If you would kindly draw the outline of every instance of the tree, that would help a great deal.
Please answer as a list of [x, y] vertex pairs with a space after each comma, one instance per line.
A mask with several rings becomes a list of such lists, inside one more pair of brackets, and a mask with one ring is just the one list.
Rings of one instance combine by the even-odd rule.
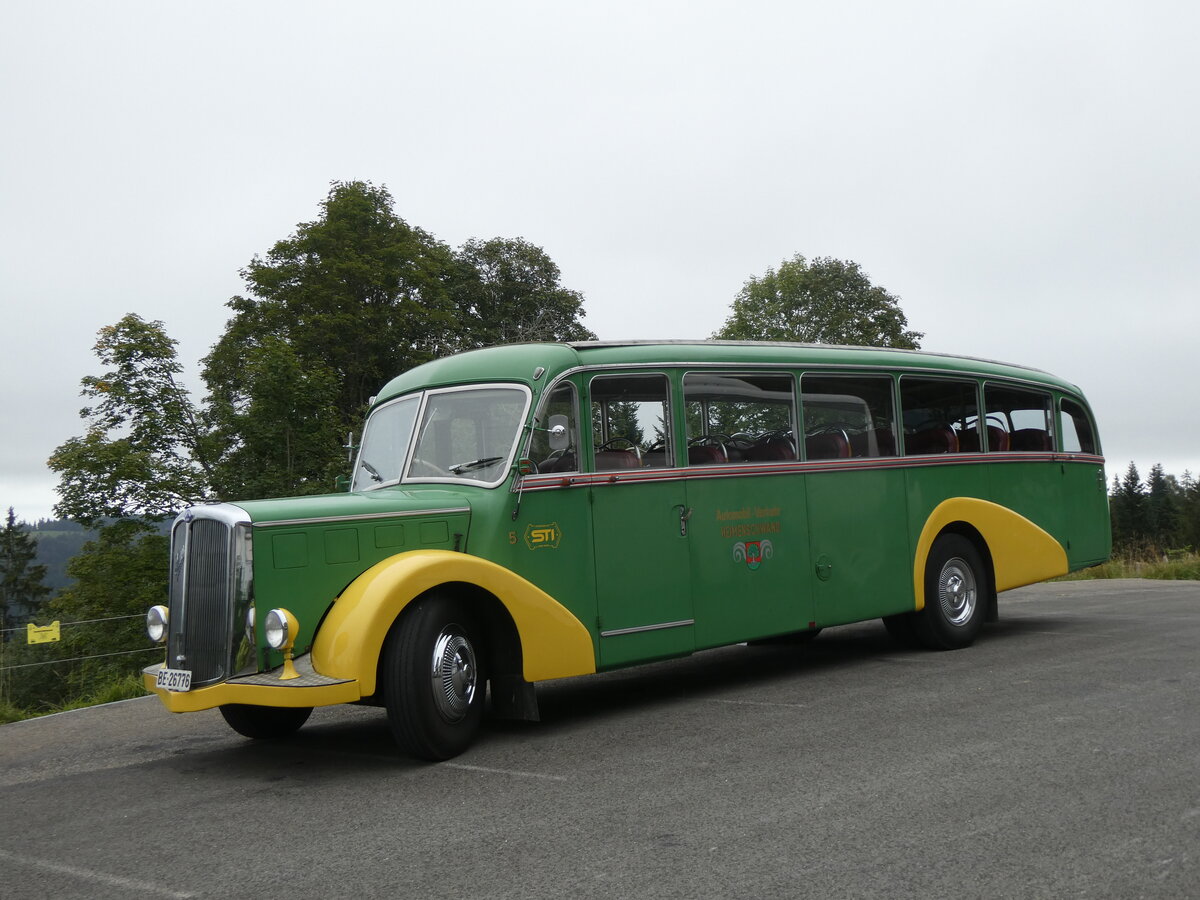
[[435, 237], [397, 217], [389, 191], [365, 181], [334, 182], [315, 221], [300, 224], [294, 234], [276, 243], [264, 258], [255, 257], [242, 272], [248, 292], [229, 301], [233, 315], [205, 362], [203, 376], [209, 388], [208, 411], [216, 445], [222, 448], [215, 481], [221, 495], [249, 497], [329, 491], [344, 462], [342, 439], [358, 428], [369, 399], [390, 379], [416, 365], [454, 351], [514, 340], [554, 340], [595, 338], [580, 322], [583, 296], [560, 285], [560, 270], [541, 249], [524, 240], [467, 241], [456, 255]]
[[101, 329], [94, 349], [102, 365], [111, 368], [102, 375], [82, 378], [82, 395], [96, 402], [79, 413], [88, 422], [86, 433], [60, 444], [49, 460], [49, 467], [60, 474], [56, 514], [90, 525], [103, 518], [145, 517], [159, 521], [185, 505], [205, 499], [213, 470], [208, 460], [206, 432], [185, 388], [177, 381], [182, 368], [176, 357], [176, 342], [166, 335], [162, 321], [147, 322], [131, 313], [113, 325]]
[[[4, 527], [0, 531], [0, 630], [16, 620], [31, 615], [41, 601], [50, 592], [43, 582], [46, 572], [46, 566], [37, 564], [37, 544], [25, 527], [17, 523], [13, 508], [9, 506]], [[5, 638], [0, 633], [0, 642]]]
[[1157, 550], [1162, 551], [1176, 547], [1180, 537], [1179, 497], [1182, 491], [1174, 477], [1165, 474], [1162, 464], [1155, 464], [1151, 469], [1147, 480], [1146, 503], [1147, 529], [1151, 541]]
[[460, 343], [463, 348], [529, 341], [562, 341], [595, 340], [597, 336], [578, 321], [584, 316], [582, 293], [562, 287], [560, 270], [543, 249], [521, 238], [510, 240], [495, 238], [487, 241], [470, 240], [455, 255], [463, 267], [455, 296], [462, 333]]
[[134, 675], [152, 659], [152, 649], [144, 630], [144, 613], [149, 606], [166, 602], [169, 561], [168, 538], [147, 522], [128, 519], [106, 525], [67, 566], [74, 583], [47, 604], [48, 615], [62, 622], [60, 642], [27, 648], [19, 658], [31, 662], [61, 661], [26, 669], [12, 687], [13, 702], [27, 708], [52, 707], [89, 694], [115, 680]]
[[820, 256], [810, 261], [798, 254], [775, 269], [768, 269], [762, 277], [749, 279], [733, 301], [731, 315], [713, 338], [735, 340], [761, 340], [891, 347], [917, 349], [924, 333], [907, 330], [907, 320], [899, 305], [899, 298], [873, 284], [857, 263]]
[[458, 272], [451, 250], [427, 232], [409, 225], [392, 211], [393, 200], [387, 189], [358, 181], [333, 183], [317, 220], [300, 224], [294, 234], [276, 243], [263, 259], [256, 256], [242, 272], [248, 295], [233, 297], [228, 304], [234, 314], [206, 361], [203, 375], [216, 401], [238, 411], [249, 405], [256, 371], [248, 364], [272, 340], [288, 344], [300, 366], [326, 368], [335, 376], [338, 387], [336, 405], [346, 426], [361, 413], [371, 395], [396, 374], [454, 348], [457, 329], [449, 290]]
[[258, 353], [246, 362], [244, 402], [238, 408], [221, 398], [210, 398], [210, 419], [218, 425], [213, 435], [226, 450], [213, 478], [218, 496], [251, 497], [289, 496], [329, 492], [339, 471], [344, 469], [342, 418], [337, 407], [339, 387], [337, 377], [328, 367], [317, 363], [303, 364], [291, 346], [275, 336], [262, 338]]
[[1148, 523], [1147, 500], [1136, 465], [1132, 461], [1118, 485], [1114, 475], [1114, 491], [1110, 499], [1114, 549], [1127, 553], [1142, 549], [1148, 538]]

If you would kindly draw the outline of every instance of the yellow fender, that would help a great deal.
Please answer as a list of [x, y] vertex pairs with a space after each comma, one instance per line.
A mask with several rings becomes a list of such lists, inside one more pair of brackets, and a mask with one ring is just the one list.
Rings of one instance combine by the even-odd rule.
[[997, 593], [1068, 573], [1068, 563], [1065, 550], [1054, 537], [1033, 522], [1007, 508], [989, 501], [973, 498], [949, 498], [941, 503], [931, 512], [918, 539], [914, 561], [913, 580], [916, 611], [924, 607], [924, 578], [929, 551], [936, 537], [949, 525], [956, 522], [966, 522], [978, 531], [986, 543], [992, 559]]
[[512, 617], [521, 641], [524, 679], [530, 682], [593, 673], [597, 669], [592, 638], [586, 627], [560, 603], [528, 581], [505, 568], [473, 555], [441, 550], [415, 550], [385, 559], [362, 574], [337, 599], [317, 634], [312, 652], [313, 668], [327, 677], [356, 679], [364, 697], [375, 693], [377, 668], [384, 641], [394, 620], [413, 599], [433, 587], [450, 582], [466, 582], [485, 589], [500, 599]]

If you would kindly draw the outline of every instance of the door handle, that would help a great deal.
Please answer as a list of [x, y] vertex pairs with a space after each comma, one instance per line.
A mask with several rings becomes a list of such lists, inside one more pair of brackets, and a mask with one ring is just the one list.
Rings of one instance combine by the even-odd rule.
[[680, 533], [682, 537], [687, 537], [687, 522], [694, 511], [693, 508], [687, 507], [683, 504], [677, 504], [673, 507], [679, 511], [680, 517]]

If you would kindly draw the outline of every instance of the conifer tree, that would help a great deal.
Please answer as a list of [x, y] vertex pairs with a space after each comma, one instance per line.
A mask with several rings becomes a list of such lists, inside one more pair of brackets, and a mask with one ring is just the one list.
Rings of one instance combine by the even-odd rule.
[[36, 563], [37, 555], [36, 542], [24, 526], [16, 522], [14, 509], [9, 506], [4, 526], [0, 531], [0, 628], [4, 628], [15, 622], [32, 614], [41, 601], [50, 592], [43, 583], [47, 567]]

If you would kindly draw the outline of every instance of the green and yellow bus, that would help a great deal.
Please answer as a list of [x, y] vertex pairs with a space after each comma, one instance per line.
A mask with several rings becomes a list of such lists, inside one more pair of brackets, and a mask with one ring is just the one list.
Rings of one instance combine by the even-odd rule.
[[394, 378], [372, 402], [347, 493], [193, 506], [173, 524], [169, 605], [150, 609], [147, 630], [166, 645], [166, 662], [146, 669], [145, 682], [173, 712], [220, 708], [229, 725], [248, 737], [277, 737], [299, 729], [315, 706], [353, 702], [382, 705], [401, 750], [421, 758], [444, 759], [463, 752], [479, 731], [486, 696], [494, 716], [537, 719], [535, 683], [691, 654], [701, 649], [791, 635], [804, 640], [826, 627], [880, 617], [897, 640], [937, 649], [965, 648], [997, 613], [997, 593], [1103, 562], [1111, 548], [1104, 465], [1093, 415], [1077, 386], [1031, 368], [945, 355], [887, 349], [711, 342], [526, 344], [477, 350], [431, 362]]

